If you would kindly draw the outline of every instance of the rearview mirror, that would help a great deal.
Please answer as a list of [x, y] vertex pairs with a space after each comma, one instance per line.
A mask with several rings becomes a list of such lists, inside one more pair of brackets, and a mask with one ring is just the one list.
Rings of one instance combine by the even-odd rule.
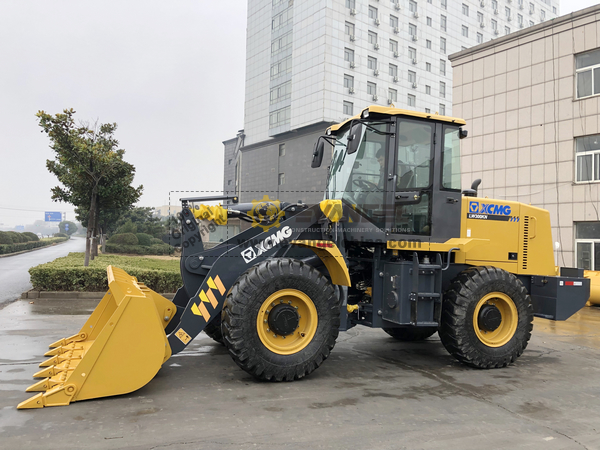
[[355, 153], [358, 149], [360, 142], [362, 134], [363, 128], [363, 123], [358, 122], [351, 125], [347, 140], [347, 154], [351, 154]]
[[311, 164], [311, 168], [317, 168], [321, 166], [324, 153], [325, 141], [321, 135], [315, 144], [313, 152], [313, 156]]

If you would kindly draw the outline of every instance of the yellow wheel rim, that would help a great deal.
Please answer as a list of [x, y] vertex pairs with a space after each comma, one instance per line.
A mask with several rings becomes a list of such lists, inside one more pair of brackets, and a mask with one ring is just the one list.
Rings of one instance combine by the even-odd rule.
[[[489, 347], [500, 347], [506, 344], [514, 335], [516, 331], [518, 323], [518, 313], [515, 304], [509, 296], [503, 293], [497, 292], [492, 292], [480, 299], [475, 308], [473, 315], [473, 325], [476, 335], [483, 344]], [[478, 318], [481, 308], [485, 305], [493, 305], [500, 311], [501, 317], [501, 324], [493, 331], [486, 331], [480, 327]]]
[[[257, 324], [258, 336], [267, 349], [277, 354], [284, 355], [288, 355], [296, 353], [305, 348], [312, 340], [317, 330], [318, 316], [316, 308], [310, 297], [298, 290], [292, 289], [284, 289], [274, 293], [265, 300], [261, 306], [257, 318]], [[282, 336], [278, 335], [271, 330], [269, 324], [269, 315], [273, 308], [280, 304], [286, 304], [295, 308], [299, 317], [298, 322], [298, 327], [290, 334], [286, 336]]]

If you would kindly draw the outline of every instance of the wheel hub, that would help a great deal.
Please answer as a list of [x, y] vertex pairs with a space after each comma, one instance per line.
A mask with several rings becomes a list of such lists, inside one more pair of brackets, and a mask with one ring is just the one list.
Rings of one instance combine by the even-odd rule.
[[482, 306], [478, 316], [478, 320], [479, 328], [483, 330], [488, 332], [492, 332], [496, 330], [501, 325], [502, 321], [502, 315], [499, 309], [495, 305], [487, 304]]
[[296, 309], [292, 306], [288, 304], [279, 304], [274, 307], [270, 313], [268, 319], [269, 328], [276, 334], [282, 336], [287, 336], [293, 333], [298, 327], [300, 319]]

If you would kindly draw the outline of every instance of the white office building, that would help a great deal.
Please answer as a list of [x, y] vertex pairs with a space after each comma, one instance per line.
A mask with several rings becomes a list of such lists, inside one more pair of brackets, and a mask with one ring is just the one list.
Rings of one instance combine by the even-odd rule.
[[558, 16], [558, 0], [313, 0], [249, 0], [248, 11], [244, 138], [236, 146], [226, 145], [224, 191], [237, 193], [244, 199], [251, 196], [243, 193], [261, 191], [291, 200], [317, 201], [324, 187], [324, 171], [309, 169], [312, 144], [328, 125], [348, 118], [370, 104], [391, 105], [401, 108], [452, 115], [452, 70], [447, 55]]

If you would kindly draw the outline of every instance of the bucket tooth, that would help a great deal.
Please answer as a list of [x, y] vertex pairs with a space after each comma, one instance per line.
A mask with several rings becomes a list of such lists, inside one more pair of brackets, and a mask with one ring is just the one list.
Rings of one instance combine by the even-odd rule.
[[19, 404], [16, 409], [41, 408], [47, 406], [64, 406], [70, 403], [77, 390], [74, 384], [70, 384], [68, 385], [60, 385], [55, 387], [44, 393], [40, 393]]
[[57, 375], [60, 371], [61, 370], [57, 370], [55, 366], [51, 366], [36, 372], [33, 376], [33, 378], [42, 378], [51, 377]]
[[45, 378], [30, 386], [26, 389], [26, 392], [45, 392], [47, 391], [58, 384], [60, 384], [56, 381], [52, 381], [52, 379], [50, 378]]
[[46, 357], [55, 356], [60, 354], [64, 352], [64, 348], [62, 345], [61, 347], [57, 347], [52, 349], [52, 350], [47, 351], [44, 355]]
[[57, 355], [39, 364], [39, 367], [43, 368], [44, 367], [48, 367], [58, 365], [61, 361], [59, 360], [59, 356]]
[[49, 345], [50, 348], [54, 348], [58, 347], [65, 346], [73, 342], [79, 342], [84, 340], [87, 338], [87, 334], [81, 332], [77, 334], [66, 338], [61, 339]]

